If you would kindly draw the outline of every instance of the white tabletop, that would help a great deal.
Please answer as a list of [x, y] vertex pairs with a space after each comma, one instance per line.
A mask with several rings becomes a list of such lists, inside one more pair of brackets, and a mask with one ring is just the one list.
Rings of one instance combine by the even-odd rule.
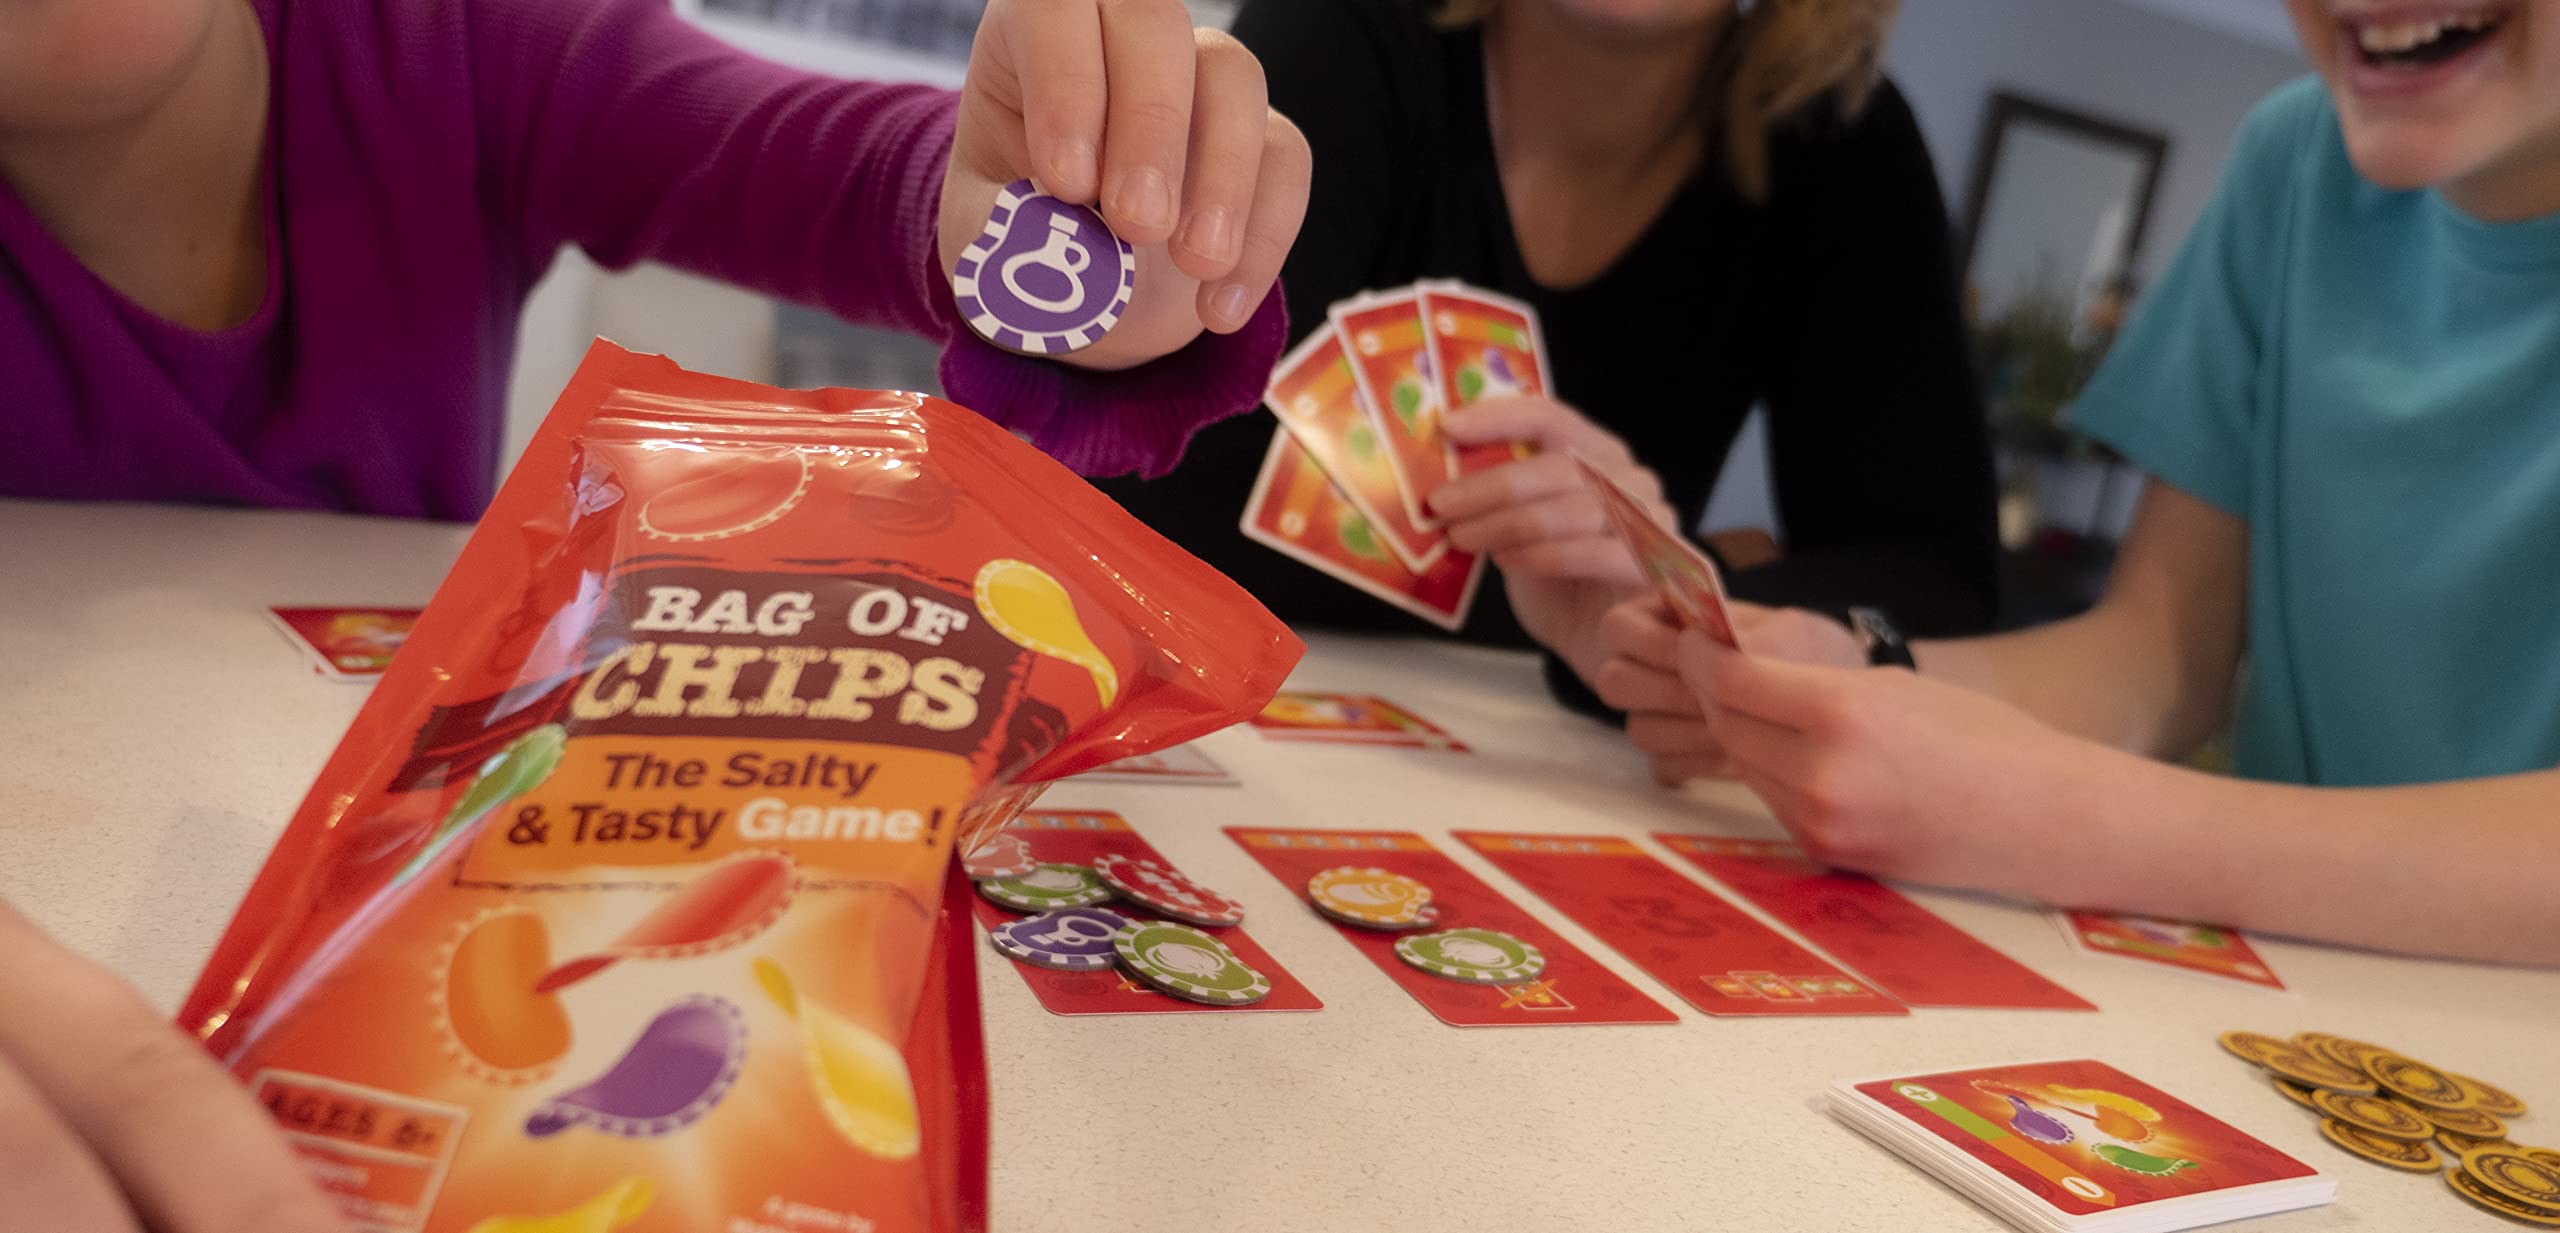
[[[1730, 791], [1693, 800], [1655, 789], [1613, 734], [1553, 708], [1528, 657], [1424, 643], [1317, 638], [1293, 685], [1381, 693], [1474, 744], [1474, 755], [1270, 743], [1235, 729], [1202, 742], [1245, 786], [1062, 785], [1042, 807], [1116, 809], [1184, 870], [1246, 902], [1255, 936], [1327, 1003], [1318, 1013], [1053, 1018], [992, 952], [981, 963], [993, 1100], [994, 1213], [999, 1230], [1425, 1230], [1998, 1229], [1994, 1219], [1819, 1113], [1815, 1099], [1830, 1079], [2056, 1056], [2098, 1056], [2338, 1176], [2339, 1202], [2248, 1226], [2271, 1230], [2497, 1228], [2430, 1176], [2390, 1173], [2327, 1147], [2304, 1115], [2213, 1043], [2222, 1029], [2323, 1030], [2382, 1042], [2509, 1087], [2543, 1108], [2517, 1131], [2524, 1141], [2560, 1141], [2560, 974], [2414, 960], [2257, 939], [2291, 993], [2257, 991], [2071, 952], [2047, 916], [2021, 907], [1928, 892], [1917, 896], [1943, 916], [2101, 1005], [2101, 1013], [1918, 1011], [1908, 1018], [1708, 1019], [1446, 835], [1452, 828], [1634, 835], [1665, 827], [1764, 833], [1770, 824]], [[425, 601], [464, 538], [460, 527], [314, 515], [0, 502], [0, 895], [173, 1009], [272, 841], [360, 702], [363, 688], [317, 678], [263, 617], [266, 605], [412, 605]], [[1456, 1029], [1442, 1025], [1311, 914], [1219, 829], [1236, 824], [1415, 829], [1681, 1016], [1670, 1026]]]

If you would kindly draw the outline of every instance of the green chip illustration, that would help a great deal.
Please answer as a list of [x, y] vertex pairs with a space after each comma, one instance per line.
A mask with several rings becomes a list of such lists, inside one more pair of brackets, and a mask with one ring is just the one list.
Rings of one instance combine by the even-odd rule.
[[1099, 904], [1113, 898], [1113, 892], [1089, 867], [1062, 863], [1040, 863], [1024, 874], [980, 881], [977, 888], [989, 901], [1017, 911], [1034, 913]]
[[1482, 369], [1469, 365], [1459, 369], [1456, 375], [1458, 394], [1462, 401], [1471, 404], [1482, 396], [1487, 386], [1487, 380]]
[[1399, 380], [1392, 388], [1390, 397], [1393, 413], [1409, 433], [1419, 431], [1419, 420], [1425, 397], [1424, 388], [1417, 382], [1410, 380]]
[[1146, 984], [1177, 997], [1213, 1005], [1242, 1006], [1265, 1000], [1272, 990], [1268, 979], [1243, 963], [1228, 947], [1200, 929], [1166, 922], [1139, 921], [1122, 930], [1113, 941], [1122, 966]]
[[1401, 938], [1395, 945], [1396, 953], [1408, 964], [1444, 978], [1478, 984], [1511, 984], [1533, 979], [1545, 970], [1545, 957], [1536, 947], [1510, 934], [1483, 928], [1462, 928]]
[[1345, 512], [1337, 529], [1340, 541], [1345, 550], [1357, 557], [1374, 560], [1386, 560], [1388, 553], [1378, 538], [1374, 528], [1367, 518], [1355, 512]]

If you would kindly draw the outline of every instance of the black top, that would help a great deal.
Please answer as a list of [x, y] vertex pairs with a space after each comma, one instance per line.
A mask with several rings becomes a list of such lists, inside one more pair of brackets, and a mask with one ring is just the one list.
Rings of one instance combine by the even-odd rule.
[[[1455, 278], [1528, 301], [1541, 314], [1557, 396], [1621, 437], [1662, 479], [1686, 526], [1695, 526], [1738, 430], [1755, 401], [1767, 403], [1772, 477], [1786, 557], [1728, 580], [1741, 598], [1814, 607], [1883, 606], [1912, 634], [1971, 633], [1989, 625], [1996, 605], [1996, 520], [1988, 439], [1969, 365], [1943, 205], [1928, 152], [1905, 100], [1887, 84], [1853, 122], [1822, 101], [1773, 136], [1769, 200], [1755, 206], [1710, 167], [1687, 183], [1620, 261], [1585, 286], [1552, 290], [1532, 280], [1513, 236], [1489, 130], [1481, 33], [1434, 30], [1407, 0], [1251, 0], [1233, 28], [1267, 68], [1272, 105], [1300, 125], [1315, 152], [1310, 213], [1283, 275], [1294, 336], [1325, 326], [1328, 305], [1364, 289], [1397, 287], [1425, 277]], [[1243, 537], [1237, 522], [1276, 423], [1260, 412], [1208, 427], [1169, 477], [1102, 485], [1132, 512], [1237, 580], [1291, 624], [1432, 633], [1425, 623]], [[1476, 641], [1527, 645], [1499, 585], [1488, 578], [1462, 635]]]

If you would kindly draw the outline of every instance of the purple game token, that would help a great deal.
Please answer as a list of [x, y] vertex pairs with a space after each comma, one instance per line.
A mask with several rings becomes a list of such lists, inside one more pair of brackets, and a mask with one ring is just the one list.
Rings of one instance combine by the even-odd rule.
[[952, 279], [957, 308], [979, 335], [1000, 346], [1036, 355], [1077, 351], [1096, 342], [1116, 324], [1130, 301], [1137, 271], [1133, 248], [1114, 234], [1095, 211], [1039, 193], [1027, 178], [1001, 188], [987, 225], [961, 254]]
[[671, 1134], [707, 1114], [733, 1085], [745, 1057], [746, 1037], [743, 1015], [732, 1002], [711, 995], [686, 996], [658, 1014], [607, 1072], [583, 1086], [553, 1097], [536, 1107], [523, 1126], [528, 1137], [543, 1138], [580, 1124], [630, 1139]]
[[1111, 967], [1116, 960], [1115, 937], [1131, 923], [1128, 918], [1104, 908], [1082, 907], [1057, 910], [1000, 925], [989, 932], [991, 944], [1007, 957], [1036, 966], [1069, 971], [1093, 971]]

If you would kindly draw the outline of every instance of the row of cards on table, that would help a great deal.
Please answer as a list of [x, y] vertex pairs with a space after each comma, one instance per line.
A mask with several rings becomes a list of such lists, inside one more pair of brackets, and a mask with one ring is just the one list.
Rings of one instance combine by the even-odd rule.
[[[1731, 895], [1710, 889], [1628, 839], [1610, 837], [1455, 831], [1451, 836], [1700, 1012], [1715, 1016], [1906, 1015], [1914, 1008], [2095, 1010], [2095, 1005], [1873, 879], [1822, 868], [1782, 841], [1660, 832], [1651, 838]], [[1225, 832], [1300, 901], [1309, 878], [1326, 869], [1353, 865], [1408, 877], [1428, 887], [1442, 926], [1490, 929], [1513, 935], [1546, 955], [1545, 971], [1515, 985], [1474, 985], [1440, 980], [1398, 959], [1394, 934], [1335, 923], [1340, 936], [1440, 1020], [1459, 1027], [1671, 1023], [1678, 1017], [1657, 998], [1583, 951], [1417, 833], [1238, 827]], [[1251, 936], [1248, 924], [1209, 931], [1273, 984], [1271, 997], [1246, 1007], [1212, 1007], [1165, 998], [1114, 970], [1064, 971], [1014, 965], [1045, 1008], [1061, 1015], [1317, 1010], [1322, 1001]], [[1121, 816], [1101, 811], [1036, 811], [1009, 824], [1037, 861], [1084, 865], [1113, 854], [1174, 867]], [[2249, 983], [2281, 988], [2243, 939], [2229, 932], [2076, 912], [2073, 928], [2088, 949], [2139, 956], [2140, 948], [2207, 950], [2222, 967], [2259, 972]], [[983, 901], [974, 910], [989, 930], [1017, 917]], [[1736, 899], [1769, 915], [1784, 932], [1738, 906]], [[2176, 944], [2143, 932], [2184, 929]]]

